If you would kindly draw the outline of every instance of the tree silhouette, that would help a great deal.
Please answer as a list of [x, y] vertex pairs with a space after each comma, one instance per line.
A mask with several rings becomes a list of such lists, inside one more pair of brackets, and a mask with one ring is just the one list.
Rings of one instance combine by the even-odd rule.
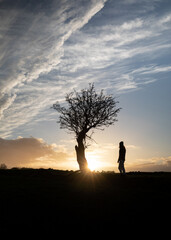
[[82, 89], [80, 93], [74, 91], [66, 95], [66, 99], [67, 107], [61, 106], [58, 102], [53, 104], [53, 108], [59, 112], [60, 114], [58, 123], [60, 123], [60, 129], [66, 129], [75, 134], [78, 145], [75, 146], [78, 164], [81, 171], [87, 171], [88, 167], [87, 161], [85, 156], [86, 138], [91, 139], [91, 135], [87, 135], [89, 131], [93, 129], [97, 129], [104, 130], [100, 127], [108, 127], [113, 124], [117, 121], [116, 117], [121, 108], [116, 108], [116, 104], [119, 102], [116, 102], [114, 97], [110, 96], [105, 96], [102, 89], [100, 93], [96, 93], [95, 89], [94, 84], [89, 84], [89, 89]]

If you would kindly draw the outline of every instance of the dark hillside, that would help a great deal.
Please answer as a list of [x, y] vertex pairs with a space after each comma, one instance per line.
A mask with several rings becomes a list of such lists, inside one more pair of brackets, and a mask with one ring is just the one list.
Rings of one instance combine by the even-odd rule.
[[155, 226], [155, 232], [164, 228], [166, 232], [170, 223], [171, 183], [171, 173], [128, 173], [125, 177], [115, 173], [91, 173], [87, 175], [72, 171], [65, 171], [37, 169], [12, 169], [10, 170], [1, 170], [0, 173], [0, 224], [1, 232], [10, 230], [15, 231], [19, 231], [23, 230], [30, 233], [36, 231], [47, 233], [58, 232], [65, 228], [66, 232], [71, 231], [77, 232], [79, 228], [83, 233], [92, 230], [98, 233], [104, 231], [117, 232], [119, 228], [124, 228], [135, 229], [140, 228], [142, 232]]

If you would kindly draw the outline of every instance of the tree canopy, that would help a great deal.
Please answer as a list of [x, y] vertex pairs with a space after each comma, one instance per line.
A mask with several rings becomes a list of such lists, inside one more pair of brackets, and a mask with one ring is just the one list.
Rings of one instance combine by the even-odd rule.
[[53, 105], [53, 108], [59, 112], [60, 114], [58, 123], [60, 123], [60, 128], [68, 130], [75, 133], [77, 139], [82, 131], [86, 134], [92, 129], [99, 129], [105, 126], [107, 127], [113, 124], [117, 121], [117, 115], [121, 108], [116, 108], [116, 104], [118, 103], [112, 95], [107, 95], [109, 96], [104, 95], [104, 91], [102, 89], [100, 93], [97, 93], [95, 90], [94, 84], [89, 84], [89, 89], [82, 89], [80, 93], [74, 91], [66, 95], [66, 99], [67, 107], [61, 106], [58, 102]]

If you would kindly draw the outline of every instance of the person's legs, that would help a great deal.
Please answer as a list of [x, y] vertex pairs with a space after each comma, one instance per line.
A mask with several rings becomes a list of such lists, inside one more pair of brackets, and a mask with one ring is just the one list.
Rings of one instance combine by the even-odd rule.
[[124, 165], [124, 161], [122, 165], [122, 171], [124, 175], [126, 173]]
[[121, 161], [120, 160], [118, 168], [121, 174], [125, 174], [125, 170], [124, 163], [125, 162]]
[[119, 164], [118, 168], [121, 174], [122, 174], [123, 169], [122, 165], [122, 161], [120, 161]]

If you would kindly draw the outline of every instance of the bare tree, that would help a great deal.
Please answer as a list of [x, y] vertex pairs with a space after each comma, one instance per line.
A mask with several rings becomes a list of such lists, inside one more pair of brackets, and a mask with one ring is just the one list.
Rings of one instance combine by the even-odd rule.
[[121, 108], [116, 108], [117, 101], [115, 101], [115, 98], [111, 96], [105, 96], [103, 89], [100, 93], [96, 93], [95, 89], [94, 84], [89, 84], [89, 89], [82, 89], [80, 93], [74, 91], [66, 95], [66, 99], [67, 107], [62, 107], [58, 102], [53, 104], [53, 108], [59, 112], [60, 114], [58, 123], [60, 123], [60, 129], [66, 129], [75, 134], [78, 145], [75, 146], [77, 157], [77, 161], [79, 165], [80, 170], [83, 171], [87, 170], [88, 166], [87, 161], [85, 157], [86, 139], [91, 139], [91, 135], [87, 135], [90, 130], [97, 129], [104, 130], [100, 127], [108, 127], [114, 124], [117, 120], [117, 115]]

